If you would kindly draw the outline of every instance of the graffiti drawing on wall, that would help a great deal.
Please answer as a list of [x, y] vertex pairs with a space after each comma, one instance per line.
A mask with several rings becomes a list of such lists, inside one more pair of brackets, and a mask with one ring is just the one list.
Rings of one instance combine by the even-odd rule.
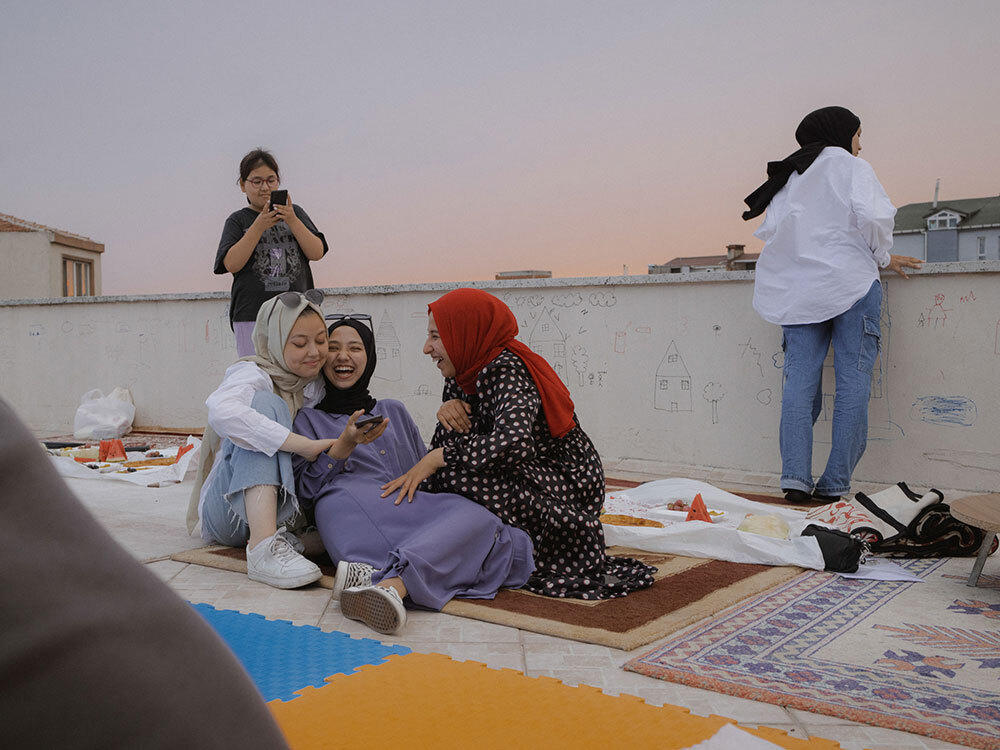
[[702, 396], [705, 400], [711, 403], [712, 407], [712, 424], [718, 424], [718, 403], [725, 397], [726, 393], [725, 389], [718, 382], [710, 382], [704, 387]]
[[693, 410], [691, 391], [691, 377], [683, 361], [678, 352], [675, 341], [671, 340], [664, 356], [657, 369], [654, 380], [654, 408], [658, 410], [674, 412], [682, 411], [689, 412]]
[[402, 371], [400, 351], [400, 341], [388, 312], [384, 310], [376, 332], [376, 349], [377, 363], [375, 377], [389, 381], [398, 381], [402, 379]]
[[924, 396], [917, 399], [911, 407], [911, 418], [932, 424], [967, 427], [972, 425], [978, 416], [975, 402], [965, 396]]
[[534, 325], [528, 337], [528, 346], [534, 351], [546, 359], [564, 382], [568, 384], [567, 369], [566, 335], [562, 332], [551, 310], [543, 308]]
[[944, 326], [948, 317], [947, 313], [953, 309], [944, 307], [945, 295], [940, 293], [934, 294], [934, 303], [926, 309], [926, 313], [922, 312], [918, 319], [918, 327], [924, 327], [934, 329]]

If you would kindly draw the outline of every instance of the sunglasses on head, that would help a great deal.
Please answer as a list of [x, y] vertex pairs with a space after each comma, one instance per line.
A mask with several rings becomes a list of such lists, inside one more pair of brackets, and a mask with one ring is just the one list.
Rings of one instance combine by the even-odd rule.
[[317, 289], [311, 289], [304, 292], [293, 291], [283, 292], [277, 296], [280, 301], [288, 307], [296, 307], [303, 298], [307, 301], [320, 307], [324, 299], [324, 295], [322, 291]]
[[325, 320], [337, 322], [345, 320], [354, 320], [367, 323], [368, 327], [373, 330], [372, 322], [372, 317], [370, 314], [360, 313], [349, 313], [345, 314], [337, 313], [324, 315]]

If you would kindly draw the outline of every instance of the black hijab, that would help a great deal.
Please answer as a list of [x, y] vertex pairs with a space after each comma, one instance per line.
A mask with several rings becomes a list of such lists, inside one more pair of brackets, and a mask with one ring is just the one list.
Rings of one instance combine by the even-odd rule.
[[800, 123], [795, 133], [795, 139], [802, 147], [781, 161], [769, 162], [767, 166], [768, 180], [744, 199], [750, 209], [742, 214], [744, 220], [749, 220], [763, 213], [776, 193], [785, 185], [792, 172], [804, 173], [826, 146], [838, 146], [851, 153], [853, 137], [861, 125], [860, 119], [845, 107], [833, 106], [819, 109], [808, 114]]
[[370, 328], [362, 322], [351, 319], [341, 319], [329, 326], [328, 333], [332, 333], [336, 328], [347, 325], [358, 332], [366, 350], [367, 364], [360, 378], [348, 389], [338, 389], [329, 380], [324, 371], [323, 376], [325, 383], [326, 395], [316, 408], [331, 414], [352, 414], [360, 408], [369, 413], [378, 401], [368, 393], [368, 386], [373, 374], [377, 360], [375, 348], [374, 336]]

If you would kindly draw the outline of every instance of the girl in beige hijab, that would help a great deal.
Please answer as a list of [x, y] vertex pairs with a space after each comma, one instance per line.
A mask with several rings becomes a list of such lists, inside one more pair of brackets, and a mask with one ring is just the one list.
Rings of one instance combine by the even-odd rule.
[[315, 289], [304, 292], [286, 292], [263, 303], [257, 316], [253, 337], [256, 354], [237, 361], [226, 372], [222, 383], [207, 400], [209, 428], [221, 439], [211, 471], [200, 489], [199, 513], [203, 539], [231, 546], [246, 546], [249, 578], [280, 588], [294, 588], [312, 583], [322, 575], [318, 567], [300, 554], [301, 545], [290, 531], [303, 522], [303, 510], [296, 496], [290, 454], [297, 454], [312, 462], [335, 441], [311, 439], [291, 432], [292, 420], [302, 406], [312, 406], [324, 396], [323, 378], [317, 380], [328, 354], [327, 334], [321, 307], [322, 293]]

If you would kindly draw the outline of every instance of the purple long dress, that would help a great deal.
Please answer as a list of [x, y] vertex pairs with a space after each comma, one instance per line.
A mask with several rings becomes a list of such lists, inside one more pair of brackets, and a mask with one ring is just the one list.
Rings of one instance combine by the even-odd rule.
[[[453, 597], [492, 599], [500, 588], [523, 586], [534, 570], [532, 542], [525, 531], [506, 525], [485, 508], [457, 494], [416, 492], [412, 503], [393, 504], [396, 494], [382, 499], [380, 486], [408, 471], [427, 452], [418, 430], [401, 401], [379, 400], [371, 413], [389, 418], [387, 430], [371, 444], [359, 444], [347, 460], [335, 460], [324, 454], [312, 464], [299, 456], [292, 457], [299, 500], [315, 501], [316, 524], [331, 559], [365, 562], [377, 569], [372, 582], [394, 577], [403, 579], [411, 604], [438, 611]], [[338, 437], [349, 417], [305, 407], [298, 412], [293, 427], [294, 432], [312, 438]]]

